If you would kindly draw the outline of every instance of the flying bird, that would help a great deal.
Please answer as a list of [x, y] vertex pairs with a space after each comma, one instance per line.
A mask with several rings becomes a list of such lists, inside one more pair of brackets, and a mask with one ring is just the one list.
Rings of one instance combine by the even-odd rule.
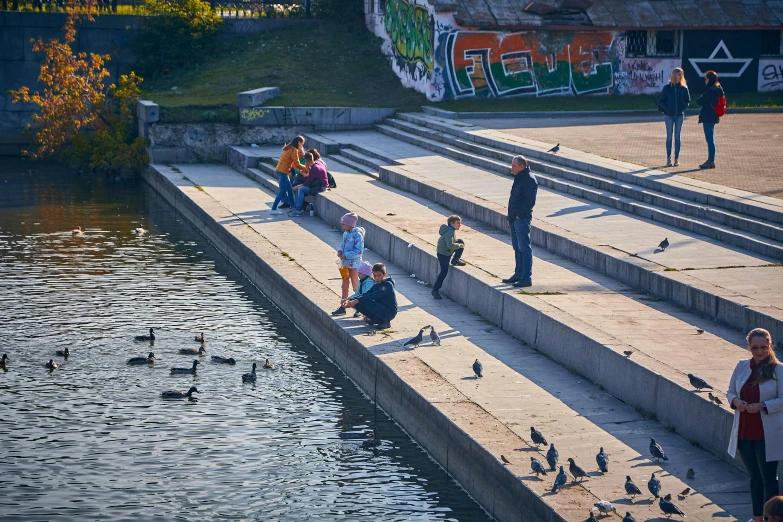
[[598, 509], [601, 514], [607, 514], [611, 512], [616, 512], [616, 508], [612, 504], [611, 502], [602, 500], [593, 505]]
[[149, 328], [149, 335], [139, 335], [134, 337], [134, 340], [139, 341], [153, 341], [155, 340], [155, 336], [153, 328]]
[[671, 517], [671, 515], [680, 515], [685, 517], [685, 515], [678, 506], [671, 502], [664, 499], [665, 498], [659, 498], [659, 506], [663, 513], [667, 515], [667, 517]]
[[546, 459], [550, 467], [550, 471], [555, 471], [557, 463], [559, 458], [559, 454], [555, 447], [553, 443], [551, 443], [546, 455]]
[[530, 457], [531, 459], [531, 468], [534, 473], [536, 473], [537, 478], [540, 474], [547, 475], [547, 473], [544, 467], [541, 462], [534, 457]]
[[660, 480], [655, 476], [655, 472], [653, 472], [651, 477], [647, 484], [649, 491], [653, 494], [655, 498], [659, 498], [660, 494], [661, 484]]
[[642, 494], [641, 490], [635, 485], [630, 476], [626, 476], [625, 489], [626, 493], [634, 498], [637, 494], [640, 495]]
[[505, 456], [501, 454], [501, 459], [504, 465], [507, 465], [511, 463]]
[[656, 442], [654, 438], [650, 438], [650, 444], [649, 449], [652, 456], [657, 459], [658, 463], [662, 459], [666, 461], [669, 460], [664, 451], [662, 447]]
[[692, 386], [698, 390], [705, 389], [713, 389], [713, 387], [708, 384], [702, 379], [692, 374], [687, 374], [690, 382]]
[[661, 250], [665, 251], [665, 250], [669, 245], [669, 243], [668, 238], [665, 238], [658, 246]]
[[482, 375], [483, 365], [476, 359], [472, 366], [472, 368], [476, 376], [476, 378], [482, 378]]
[[542, 434], [533, 427], [531, 427], [531, 440], [537, 445], [546, 445], [548, 444], [546, 440]]
[[689, 468], [686, 474], [687, 479], [691, 479], [695, 478], [695, 471], [691, 468]]
[[604, 451], [603, 447], [601, 447], [599, 452], [596, 455], [596, 461], [600, 471], [603, 473], [608, 473], [608, 455]]
[[419, 346], [423, 339], [423, 335], [424, 329], [424, 328], [420, 329], [418, 334], [413, 338], [404, 343], [404, 346], [412, 346], [415, 348]]
[[587, 473], [580, 467], [576, 464], [573, 458], [568, 459], [569, 465], [569, 470], [574, 478], [574, 483], [578, 479], [587, 477]]
[[551, 153], [557, 153], [560, 149], [560, 145], [558, 142], [557, 144], [546, 152]]
[[626, 512], [626, 514], [624, 518], [623, 517], [622, 522], [636, 522], [636, 519], [629, 513], [631, 512]]
[[562, 465], [560, 468], [558, 475], [556, 477], [555, 481], [551, 490], [551, 493], [555, 493], [564, 486], [567, 480], [567, 476]]
[[708, 392], [708, 396], [711, 401], [719, 405], [722, 405], [723, 403], [718, 397], [714, 395], [710, 392]]
[[441, 340], [439, 334], [435, 331], [434, 326], [430, 326], [430, 340], [435, 344], [439, 346], [441, 345]]

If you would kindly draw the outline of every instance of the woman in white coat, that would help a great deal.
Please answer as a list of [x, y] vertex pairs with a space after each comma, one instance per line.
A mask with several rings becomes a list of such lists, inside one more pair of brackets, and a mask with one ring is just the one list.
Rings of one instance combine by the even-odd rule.
[[750, 477], [750, 487], [754, 522], [762, 522], [765, 502], [778, 494], [777, 467], [778, 461], [783, 460], [783, 366], [777, 361], [771, 336], [768, 331], [760, 328], [748, 332], [747, 339], [752, 357], [737, 364], [733, 373], [727, 394], [727, 399], [735, 413], [728, 453], [734, 457], [738, 451]]

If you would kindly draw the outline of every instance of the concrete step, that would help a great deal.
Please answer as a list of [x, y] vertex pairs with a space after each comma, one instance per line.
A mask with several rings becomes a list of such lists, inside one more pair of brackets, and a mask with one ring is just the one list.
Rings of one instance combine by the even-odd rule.
[[[707, 328], [697, 315], [684, 313], [674, 307], [648, 304], [644, 295], [635, 296], [622, 284], [551, 255], [534, 262], [549, 265], [546, 276], [537, 272], [534, 294], [555, 294], [542, 296], [520, 293], [508, 285], [501, 285], [497, 274], [512, 273], [513, 256], [507, 236], [477, 223], [461, 233], [469, 247], [469, 268], [452, 271], [442, 293], [573, 371], [584, 376], [627, 404], [646, 412], [722, 459], [730, 460], [725, 450], [733, 417], [730, 410], [718, 407], [694, 393], [685, 374], [696, 373], [711, 382], [717, 389], [725, 387], [735, 363], [747, 353], [733, 343], [742, 342], [742, 334], [713, 324]], [[335, 162], [332, 169], [343, 181], [339, 190], [318, 195], [315, 203], [319, 217], [336, 227], [344, 212], [355, 211], [361, 215], [369, 248], [425, 281], [434, 282], [439, 269], [434, 253], [438, 226], [449, 213], [426, 200], [374, 182], [347, 168], [341, 170]], [[680, 331], [691, 355], [698, 351], [692, 338], [698, 328], [709, 329], [708, 337], [698, 337], [698, 344], [710, 355], [700, 362], [693, 358], [669, 360], [659, 347], [671, 346], [670, 333]], [[267, 175], [261, 184], [274, 191], [278, 190], [276, 182]], [[631, 322], [617, 329], [618, 313]], [[404, 241], [407, 249], [398, 252], [393, 245]], [[646, 320], [657, 324], [653, 329], [642, 326]], [[685, 410], [671, 409], [672, 404], [687, 405]], [[633, 334], [625, 331], [637, 326], [643, 328]], [[641, 386], [626, 386], [627, 382], [640, 382]], [[622, 354], [626, 350], [634, 352], [630, 358]], [[716, 370], [715, 360], [726, 366]]]
[[[348, 208], [357, 209], [367, 230], [370, 262], [384, 260], [397, 281], [401, 312], [387, 335], [369, 337], [348, 317], [335, 323], [396, 371], [424, 395], [408, 405], [427, 399], [492, 456], [468, 471], [459, 459], [478, 450], [452, 448], [452, 459], [444, 446], [456, 441], [458, 434], [445, 436], [451, 429], [423, 430], [402, 406], [386, 410], [499, 520], [583, 520], [595, 501], [607, 499], [644, 520], [661, 515], [657, 507], [647, 500], [633, 502], [624, 499], [623, 484], [625, 475], [631, 475], [642, 489], [651, 472], [663, 469], [664, 492], [676, 492], [690, 486], [696, 492], [678, 502], [690, 518], [707, 519], [714, 516], [747, 517], [748, 503], [744, 477], [684, 438], [673, 433], [664, 419], [653, 420], [607, 394], [600, 386], [588, 384], [578, 371], [567, 371], [546, 352], [549, 348], [583, 358], [590, 349], [588, 333], [569, 334], [571, 318], [537, 313], [537, 320], [526, 315], [547, 298], [499, 291], [482, 264], [498, 258], [491, 249], [496, 239], [479, 231], [466, 238], [478, 253], [486, 249], [487, 255], [450, 275], [444, 291], [458, 302], [470, 295], [474, 303], [463, 303], [472, 312], [484, 306], [509, 307], [502, 322], [520, 331], [530, 324], [538, 353], [447, 300], [432, 301], [428, 289], [402, 274], [416, 270], [416, 275], [435, 272], [434, 244], [398, 226], [410, 218], [409, 231], [430, 234], [446, 213], [425, 201], [385, 188], [361, 174], [335, 170], [345, 182], [340, 189], [317, 196], [318, 213], [327, 223], [307, 217], [295, 220], [268, 219], [262, 214], [270, 200], [254, 192], [243, 197], [236, 196], [243, 183], [203, 165], [202, 173], [188, 171], [184, 174], [205, 191], [189, 190], [190, 196], [227, 207], [212, 210], [226, 229], [240, 234], [248, 228], [235, 226], [224, 216], [248, 216], [246, 224], [288, 254], [282, 264], [271, 257], [265, 260], [287, 281], [310, 281], [306, 295], [315, 300], [315, 307], [300, 304], [282, 291], [265, 290], [287, 313], [306, 312], [303, 326], [314, 339], [320, 336], [310, 329], [320, 324], [336, 298], [333, 266], [323, 261], [331, 256], [341, 237], [330, 229]], [[529, 425], [537, 426], [558, 445], [562, 460], [571, 456], [591, 473], [589, 479], [558, 494], [547, 494], [553, 477], [540, 480], [529, 472], [529, 456], [544, 457], [529, 441]], [[624, 382], [644, 383], [611, 364], [610, 352], [621, 347], [606, 344], [582, 368], [592, 371], [601, 365], [607, 376], [614, 372], [614, 389]], [[444, 340], [443, 347], [425, 346], [404, 352], [401, 344], [423, 324], [435, 324]], [[731, 415], [690, 392], [686, 394], [676, 413], [695, 421], [700, 414]], [[361, 385], [373, 377], [361, 368], [367, 356], [331, 356]], [[510, 489], [507, 480], [521, 487], [522, 506], [513, 513], [499, 512], [500, 494]], [[661, 466], [649, 460], [647, 448], [651, 435], [666, 448], [671, 460]], [[596, 447], [602, 446], [611, 454], [610, 474], [593, 473]], [[465, 377], [462, 368], [476, 358], [484, 361], [486, 377], [479, 381]], [[384, 408], [387, 400], [376, 395], [389, 386], [363, 387]], [[617, 354], [617, 364], [642, 364], [647, 359], [641, 351], [636, 362]], [[485, 476], [498, 477], [494, 488], [480, 486]], [[700, 434], [714, 435], [722, 431], [701, 425]], [[416, 381], [419, 368], [431, 369], [429, 376]], [[333, 291], [329, 300], [320, 299], [322, 286]], [[684, 478], [689, 466], [696, 470], [696, 480]], [[506, 455], [512, 463], [503, 468], [498, 455]], [[440, 412], [426, 422], [442, 425]], [[510, 470], [512, 474], [504, 480], [497, 470]], [[299, 265], [304, 274], [288, 273]], [[640, 392], [641, 386], [623, 386]], [[553, 519], [548, 510], [560, 516]]]
[[[783, 310], [779, 305], [783, 276], [779, 267], [767, 268], [772, 259], [745, 254], [735, 249], [722, 246], [707, 238], [686, 232], [681, 233], [638, 217], [618, 213], [607, 208], [582, 205], [558, 192], [548, 192], [542, 188], [539, 195], [532, 236], [533, 244], [652, 295], [705, 315], [714, 320], [746, 332], [757, 326], [770, 330], [775, 338], [783, 336]], [[381, 167], [380, 180], [422, 196], [468, 217], [506, 231], [505, 207], [512, 180], [437, 155], [419, 147], [387, 137], [366, 133], [335, 133], [330, 136], [345, 147], [350, 143], [371, 146], [401, 165]], [[671, 237], [679, 249], [662, 253], [652, 249], [660, 237]], [[656, 238], [652, 245], [647, 238]]]
[[375, 151], [368, 147], [362, 147], [357, 145], [350, 148], [340, 148], [340, 155], [341, 155], [356, 163], [363, 165], [377, 172], [380, 167], [388, 165], [396, 165], [398, 163], [392, 159], [382, 157], [382, 152]]
[[527, 158], [551, 162], [566, 167], [636, 185], [661, 193], [715, 208], [719, 208], [751, 218], [783, 226], [783, 203], [777, 199], [709, 183], [690, 179], [668, 173], [569, 149], [561, 149], [557, 155], [546, 154], [551, 145], [527, 139], [514, 137], [467, 123], [430, 116], [418, 113], [397, 113], [396, 118], [464, 139], [478, 144], [503, 150], [513, 154], [524, 154]]
[[[743, 215], [668, 195], [630, 183], [561, 166], [545, 160], [529, 160], [532, 168], [537, 173], [544, 173], [563, 180], [575, 182], [631, 198], [658, 208], [671, 210], [701, 220], [707, 220], [739, 231], [758, 235], [776, 242], [783, 242], [783, 227], [766, 221], [750, 218]], [[497, 160], [508, 165], [516, 154], [496, 148], [479, 144], [439, 131], [418, 124], [395, 118], [387, 118], [384, 123], [408, 133], [457, 147], [474, 154]]]
[[329, 158], [356, 171], [373, 177], [378, 177], [378, 166], [369, 166], [365, 163], [361, 163], [351, 159], [342, 154], [338, 153], [336, 154], [330, 154]]
[[[663, 223], [696, 233], [779, 260], [783, 260], [783, 245], [769, 238], [754, 234], [737, 230], [705, 220], [698, 219], [672, 210], [661, 210], [652, 205], [641, 203], [629, 197], [616, 195], [605, 190], [584, 183], [586, 176], [571, 171], [568, 177], [562, 168], [550, 169], [558, 171], [560, 177], [574, 178], [566, 182], [548, 174], [543, 174], [534, 167], [540, 185], [568, 194]], [[420, 136], [389, 125], [376, 124], [375, 129], [386, 135], [468, 163], [472, 165], [506, 175], [510, 175], [509, 166], [513, 155], [494, 150], [496, 156], [507, 155], [503, 161], [486, 157], [491, 152], [487, 147], [473, 146], [478, 152], [468, 152], [458, 145], [447, 145], [438, 141]]]

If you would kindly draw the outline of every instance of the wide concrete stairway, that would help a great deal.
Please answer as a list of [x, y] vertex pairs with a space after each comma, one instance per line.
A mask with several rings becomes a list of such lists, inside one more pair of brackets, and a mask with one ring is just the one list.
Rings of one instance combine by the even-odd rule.
[[[534, 292], [521, 292], [500, 283], [499, 276], [510, 273], [513, 256], [507, 235], [478, 220], [467, 220], [460, 234], [467, 244], [467, 266], [452, 271], [442, 291], [449, 299], [434, 301], [424, 283], [434, 281], [438, 266], [434, 255], [438, 227], [452, 211], [426, 198], [396, 188], [327, 156], [328, 167], [338, 180], [338, 188], [315, 197], [318, 217], [287, 218], [267, 214], [276, 188], [273, 166], [264, 160], [278, 154], [276, 148], [234, 148], [230, 156], [232, 165], [250, 180], [221, 165], [157, 167], [162, 174], [184, 189], [192, 198], [211, 199], [223, 221], [237, 218], [279, 246], [280, 254], [334, 293], [335, 306], [339, 289], [332, 258], [341, 236], [334, 230], [347, 210], [357, 211], [366, 230], [367, 260], [386, 262], [397, 283], [402, 312], [382, 339], [362, 337], [373, 352], [405, 376], [426, 367], [432, 378], [415, 384], [423, 394], [495, 457], [490, 466], [502, 466], [500, 454], [510, 461], [507, 468], [523, 486], [540, 498], [522, 513], [492, 513], [502, 520], [550, 520], [554, 512], [564, 520], [581, 521], [597, 500], [612, 500], [621, 514], [628, 510], [639, 520], [657, 519], [662, 513], [647, 494], [633, 501], [624, 494], [625, 475], [630, 475], [642, 490], [654, 471], [690, 519], [709, 520], [716, 518], [746, 520], [749, 514], [746, 477], [724, 459], [731, 412], [692, 390], [684, 373], [694, 372], [712, 383], [721, 397], [731, 369], [744, 356], [741, 333], [638, 291], [603, 274], [546, 251], [536, 250]], [[588, 479], [557, 494], [548, 493], [554, 476], [535, 477], [528, 466], [532, 455], [544, 462], [545, 448], [535, 448], [528, 432], [533, 424], [559, 448], [561, 463], [571, 457], [590, 473]], [[424, 324], [435, 324], [444, 344], [402, 351], [402, 344]], [[465, 481], [466, 470], [449, 469], [447, 454], [434, 456], [492, 511], [492, 491], [478, 491]], [[670, 461], [658, 465], [646, 449], [652, 436], [666, 448]], [[597, 473], [594, 456], [601, 445], [610, 455], [610, 473]], [[466, 370], [475, 357], [485, 363], [485, 379], [472, 379]], [[344, 318], [337, 323], [357, 335], [363, 332], [356, 319]], [[424, 165], [441, 161], [429, 154], [406, 159]], [[675, 495], [687, 486], [695, 492], [680, 499]], [[694, 480], [685, 476], [689, 467], [697, 471]]]

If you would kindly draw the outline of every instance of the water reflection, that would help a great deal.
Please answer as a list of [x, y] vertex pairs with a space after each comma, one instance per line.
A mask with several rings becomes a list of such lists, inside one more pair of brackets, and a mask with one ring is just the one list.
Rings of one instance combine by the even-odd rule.
[[[1, 351], [9, 354], [8, 372], [0, 372], [0, 400], [3, 405], [0, 439], [0, 514], [3, 521], [70, 520], [127, 520], [156, 517], [200, 520], [487, 520], [487, 515], [400, 430], [357, 391], [354, 386], [189, 227], [137, 179], [89, 176], [4, 160], [0, 176], [0, 302], [5, 320], [0, 322]], [[196, 385], [198, 401], [161, 399], [163, 390], [186, 390]], [[205, 357], [179, 354], [179, 349], [197, 347], [193, 335], [204, 331], [207, 337]], [[201, 361], [196, 375], [170, 375], [170, 367], [188, 367], [195, 358]], [[154, 365], [128, 366], [130, 357], [146, 357], [151, 350], [157, 356]], [[244, 384], [240, 376], [258, 362], [257, 382]], [[212, 354], [236, 358], [237, 365], [212, 363]], [[133, 341], [154, 326], [156, 341]], [[49, 373], [43, 363], [53, 357], [61, 367]], [[260, 369], [266, 357], [276, 364], [275, 370]], [[53, 354], [68, 347], [68, 359]], [[80, 236], [70, 233], [78, 225], [85, 231]], [[148, 233], [133, 233], [140, 222]]]

